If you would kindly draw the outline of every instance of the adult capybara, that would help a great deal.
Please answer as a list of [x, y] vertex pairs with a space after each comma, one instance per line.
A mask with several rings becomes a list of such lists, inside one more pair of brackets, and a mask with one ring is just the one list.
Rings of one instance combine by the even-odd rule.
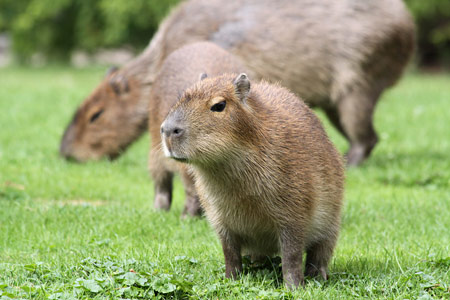
[[234, 277], [242, 270], [241, 253], [245, 252], [257, 256], [281, 253], [283, 276], [287, 286], [295, 287], [303, 283], [302, 260], [303, 251], [307, 252], [305, 275], [321, 275], [327, 279], [327, 268], [338, 236], [344, 184], [344, 169], [341, 157], [328, 138], [320, 122], [312, 111], [299, 99], [285, 88], [263, 82], [252, 85], [245, 74], [235, 75], [226, 74], [212, 79], [205, 79], [186, 91], [180, 100], [171, 110], [161, 126], [164, 154], [178, 161], [187, 163], [194, 176], [196, 188], [207, 217], [219, 235], [224, 252], [227, 277]]
[[200, 207], [191, 176], [186, 170], [185, 165], [176, 162], [165, 158], [161, 146], [160, 126], [172, 106], [177, 102], [184, 91], [199, 80], [199, 75], [206, 73], [216, 76], [225, 73], [238, 73], [246, 70], [242, 62], [215, 44], [208, 42], [197, 42], [182, 47], [168, 56], [154, 81], [149, 100], [149, 130], [151, 137], [151, 149], [149, 155], [149, 168], [155, 187], [155, 208], [169, 210], [172, 200], [172, 181], [174, 172], [180, 172], [185, 189], [186, 196], [184, 214], [197, 215], [201, 212]]
[[145, 131], [148, 116], [146, 110], [152, 83], [165, 58], [176, 49], [191, 42], [205, 40], [212, 41], [241, 59], [257, 77], [280, 82], [305, 100], [309, 105], [322, 108], [335, 126], [349, 140], [348, 163], [353, 166], [361, 163], [370, 153], [377, 141], [372, 119], [374, 108], [382, 92], [398, 80], [414, 49], [415, 28], [410, 14], [401, 0], [377, 0], [365, 1], [343, 0], [230, 0], [225, 2], [220, 0], [189, 0], [181, 3], [164, 21], [148, 47], [140, 56], [105, 78], [98, 87], [81, 105], [67, 129], [61, 143], [61, 155], [81, 161], [104, 156], [115, 157], [125, 150], [127, 146]]

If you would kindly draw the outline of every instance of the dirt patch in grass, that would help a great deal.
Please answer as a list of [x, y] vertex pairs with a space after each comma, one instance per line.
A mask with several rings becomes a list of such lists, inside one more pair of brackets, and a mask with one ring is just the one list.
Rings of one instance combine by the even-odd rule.
[[102, 206], [108, 204], [108, 202], [104, 200], [97, 200], [77, 199], [58, 200], [46, 199], [37, 199], [34, 201], [40, 202], [46, 205], [53, 206], [51, 205], [64, 206], [90, 206], [95, 207]]
[[21, 191], [25, 190], [25, 186], [20, 184], [15, 183], [10, 181], [6, 181], [3, 183], [3, 187], [8, 188], [12, 188], [17, 190], [21, 190]]

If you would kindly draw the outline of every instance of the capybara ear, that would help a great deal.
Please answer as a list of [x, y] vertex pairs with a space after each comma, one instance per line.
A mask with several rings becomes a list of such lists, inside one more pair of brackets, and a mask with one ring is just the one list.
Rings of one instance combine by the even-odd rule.
[[123, 75], [117, 75], [110, 79], [109, 83], [110, 85], [113, 89], [116, 94], [116, 95], [120, 95], [120, 94], [129, 92], [129, 90], [128, 79]]
[[105, 77], [107, 77], [114, 73], [115, 72], [119, 69], [117, 66], [110, 66], [106, 72], [105, 75]]
[[236, 96], [243, 102], [245, 103], [246, 100], [250, 90], [250, 82], [247, 75], [244, 73], [240, 73], [236, 78], [233, 83], [234, 84]]
[[209, 76], [205, 73], [201, 73], [199, 76], [199, 81], [201, 81], [208, 77]]

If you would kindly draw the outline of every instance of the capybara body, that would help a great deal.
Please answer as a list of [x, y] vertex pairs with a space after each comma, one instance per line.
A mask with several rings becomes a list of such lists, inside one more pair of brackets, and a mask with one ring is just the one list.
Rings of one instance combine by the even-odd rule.
[[172, 200], [172, 180], [174, 172], [179, 172], [185, 188], [186, 196], [184, 214], [193, 215], [198, 215], [201, 211], [191, 176], [186, 170], [186, 166], [169, 159], [165, 158], [161, 145], [160, 126], [172, 106], [177, 102], [184, 91], [199, 80], [199, 76], [206, 73], [215, 76], [226, 73], [238, 73], [246, 70], [245, 65], [232, 55], [213, 43], [207, 42], [198, 42], [184, 46], [170, 54], [163, 64], [150, 92], [149, 111], [149, 130], [151, 137], [151, 149], [149, 155], [149, 168], [155, 187], [155, 208], [169, 210]]
[[[83, 160], [105, 156], [115, 156], [122, 151], [145, 130], [148, 115], [144, 111], [149, 99], [148, 94], [155, 76], [166, 57], [172, 52], [183, 45], [196, 41], [207, 40], [214, 42], [239, 58], [253, 71], [256, 77], [278, 82], [303, 98], [309, 105], [322, 108], [335, 126], [349, 141], [348, 163], [352, 165], [359, 164], [369, 155], [377, 141], [372, 119], [373, 111], [381, 93], [399, 78], [413, 51], [415, 30], [412, 19], [401, 0], [344, 1], [326, 0], [231, 0], [225, 3], [220, 0], [191, 0], [182, 3], [165, 19], [147, 49], [138, 57], [105, 79], [95, 91], [82, 104], [68, 128], [61, 143], [62, 156]], [[114, 88], [114, 82], [128, 83], [128, 89]], [[103, 115], [91, 121], [93, 116], [99, 111], [98, 107], [104, 110]], [[108, 114], [109, 106], [119, 107]]]
[[327, 279], [327, 267], [334, 249], [340, 226], [340, 210], [343, 196], [344, 172], [341, 157], [328, 138], [320, 122], [311, 110], [299, 99], [285, 88], [263, 82], [251, 85], [245, 73], [237, 76], [226, 74], [218, 77], [205, 79], [186, 91], [182, 98], [171, 110], [161, 127], [163, 146], [166, 156], [187, 164], [193, 173], [198, 194], [207, 217], [219, 235], [224, 252], [227, 277], [234, 277], [242, 269], [241, 252], [257, 256], [281, 253], [283, 274], [286, 285], [296, 287], [303, 281], [302, 253], [307, 252], [305, 275], [321, 275]]

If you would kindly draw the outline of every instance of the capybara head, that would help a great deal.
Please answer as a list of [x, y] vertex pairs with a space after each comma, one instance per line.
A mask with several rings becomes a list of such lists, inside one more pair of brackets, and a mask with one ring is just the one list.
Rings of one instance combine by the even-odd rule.
[[81, 162], [94, 159], [99, 159], [103, 157], [107, 157], [111, 159], [115, 158], [146, 129], [147, 121], [147, 117], [142, 118], [141, 114], [147, 115], [147, 107], [141, 107], [138, 101], [139, 95], [142, 91], [137, 81], [116, 70], [108, 73], [104, 80], [82, 104], [77, 110], [71, 122], [66, 129], [61, 142], [60, 149], [60, 153], [63, 157]]
[[252, 123], [252, 107], [246, 102], [250, 89], [250, 82], [246, 74], [241, 73], [239, 76], [227, 74], [213, 78], [205, 78], [201, 76], [202, 80], [191, 88], [185, 91], [180, 100], [171, 110], [161, 126], [162, 143], [165, 155], [179, 161], [195, 164], [206, 164], [223, 159], [233, 154], [233, 147], [238, 147], [247, 141], [251, 141], [253, 128]]

